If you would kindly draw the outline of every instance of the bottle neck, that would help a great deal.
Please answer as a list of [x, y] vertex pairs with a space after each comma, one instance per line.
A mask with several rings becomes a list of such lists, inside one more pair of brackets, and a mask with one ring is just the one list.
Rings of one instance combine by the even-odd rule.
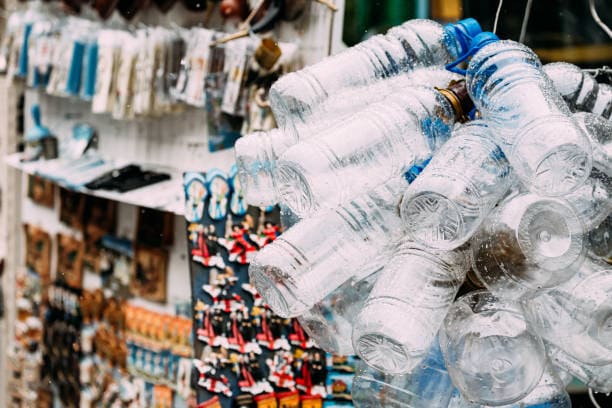
[[452, 81], [447, 88], [435, 88], [451, 105], [454, 112], [456, 121], [463, 123], [469, 121], [469, 116], [474, 107], [473, 102], [469, 96], [465, 80], [458, 81]]

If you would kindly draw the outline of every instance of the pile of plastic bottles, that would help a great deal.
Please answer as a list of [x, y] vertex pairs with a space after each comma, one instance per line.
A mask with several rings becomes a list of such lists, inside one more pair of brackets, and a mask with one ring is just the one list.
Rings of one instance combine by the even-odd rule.
[[565, 386], [575, 376], [596, 392], [612, 392], [612, 274], [611, 259], [612, 165], [612, 89], [571, 64], [555, 63], [543, 67], [534, 52], [526, 46], [483, 31], [474, 19], [443, 26], [430, 20], [412, 20], [302, 70], [282, 77], [271, 89], [270, 100], [279, 128], [270, 132], [247, 135], [236, 144], [237, 161], [249, 204], [261, 206], [279, 204], [293, 226], [259, 253], [249, 268], [250, 278], [274, 312], [284, 317], [296, 317], [320, 347], [338, 354], [357, 354], [365, 363], [353, 383], [353, 400], [357, 407], [571, 407]]

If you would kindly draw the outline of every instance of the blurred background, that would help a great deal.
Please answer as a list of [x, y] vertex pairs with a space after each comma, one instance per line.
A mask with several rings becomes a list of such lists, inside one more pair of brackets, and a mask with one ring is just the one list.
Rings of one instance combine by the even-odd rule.
[[[612, 40], [594, 20], [589, 9], [589, 0], [532, 0], [531, 9], [524, 42], [538, 53], [543, 63], [557, 61], [566, 61], [588, 69], [612, 64]], [[453, 21], [467, 16], [476, 18], [486, 30], [492, 31], [499, 0], [346, 0], [346, 12], [344, 20], [344, 40], [347, 45], [352, 45], [372, 35], [383, 32], [389, 28], [411, 18], [431, 18], [441, 21]], [[518, 40], [528, 0], [504, 0], [496, 32], [500, 37]], [[612, 0], [594, 0], [593, 3], [599, 16], [608, 26], [612, 26]]]

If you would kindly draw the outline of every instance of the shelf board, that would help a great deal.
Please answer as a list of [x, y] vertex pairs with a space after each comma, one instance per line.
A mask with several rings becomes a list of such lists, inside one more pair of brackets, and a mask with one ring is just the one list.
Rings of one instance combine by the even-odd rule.
[[124, 193], [120, 193], [107, 190], [91, 190], [84, 187], [75, 188], [74, 186], [69, 186], [48, 177], [42, 171], [45, 166], [45, 161], [42, 160], [26, 163], [21, 162], [22, 153], [15, 153], [5, 157], [5, 163], [9, 166], [19, 170], [26, 174], [33, 175], [49, 180], [58, 185], [69, 190], [122, 203], [169, 212], [179, 215], [184, 215], [184, 210], [181, 173], [175, 169], [164, 167], [156, 166], [154, 170], [166, 172], [171, 175], [171, 179]]

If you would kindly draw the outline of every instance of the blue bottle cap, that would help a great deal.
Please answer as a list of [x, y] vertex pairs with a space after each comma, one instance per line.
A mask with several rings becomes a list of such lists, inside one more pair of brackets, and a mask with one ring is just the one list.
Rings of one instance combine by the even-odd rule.
[[473, 38], [482, 32], [482, 28], [476, 19], [472, 18], [468, 18], [460, 20], [455, 24], [459, 27], [471, 38]]
[[495, 34], [491, 32], [482, 32], [477, 35], [473, 38], [472, 43], [470, 48], [473, 50], [473, 54], [482, 48], [490, 43], [500, 41], [499, 37]]
[[38, 104], [34, 104], [31, 109], [31, 112], [34, 125], [27, 133], [25, 138], [27, 142], [31, 142], [38, 141], [47, 137], [51, 136], [51, 132], [48, 128], [41, 125], [41, 119], [40, 108]]

